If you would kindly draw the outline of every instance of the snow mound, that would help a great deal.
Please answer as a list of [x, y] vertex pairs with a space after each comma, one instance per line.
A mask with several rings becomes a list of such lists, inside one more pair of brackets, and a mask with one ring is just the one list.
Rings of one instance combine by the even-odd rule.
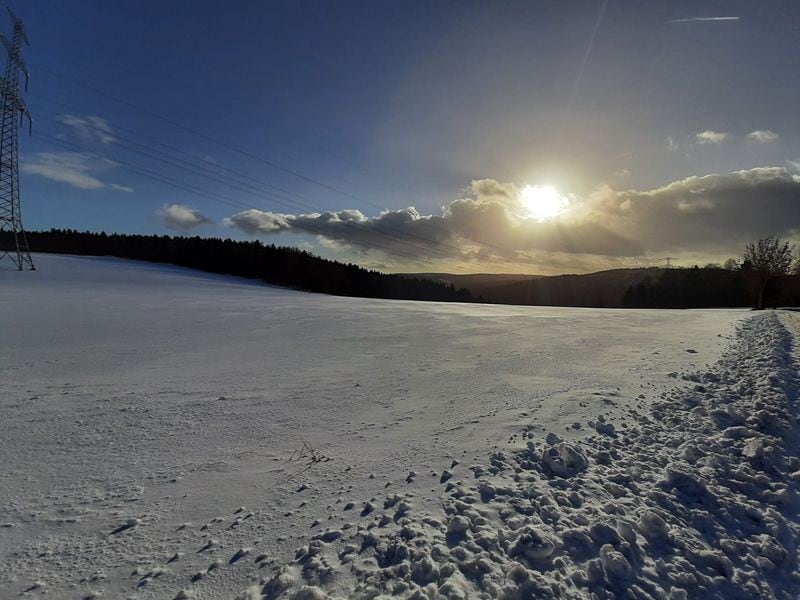
[[[356, 530], [335, 538], [320, 536], [298, 550], [295, 560], [248, 591], [262, 598], [376, 598], [390, 596], [415, 599], [636, 597], [641, 598], [795, 598], [800, 594], [800, 571], [797, 567], [799, 444], [794, 404], [797, 381], [791, 354], [790, 335], [775, 314], [760, 314], [741, 323], [734, 343], [711, 372], [687, 376], [694, 388], [678, 387], [653, 404], [650, 414], [640, 414], [634, 426], [616, 431], [603, 425], [585, 440], [567, 443], [554, 436], [545, 442], [531, 440], [524, 449], [493, 453], [485, 468], [474, 468], [475, 481], [442, 478], [445, 521], [409, 507], [392, 518], [370, 511]], [[386, 508], [400, 502], [400, 498], [383, 503]]]

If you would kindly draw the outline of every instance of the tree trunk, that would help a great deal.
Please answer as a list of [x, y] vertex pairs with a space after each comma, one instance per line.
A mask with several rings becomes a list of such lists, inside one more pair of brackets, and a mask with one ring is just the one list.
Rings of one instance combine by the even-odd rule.
[[761, 284], [758, 299], [757, 306], [757, 310], [764, 310], [764, 293], [769, 279], [764, 279]]

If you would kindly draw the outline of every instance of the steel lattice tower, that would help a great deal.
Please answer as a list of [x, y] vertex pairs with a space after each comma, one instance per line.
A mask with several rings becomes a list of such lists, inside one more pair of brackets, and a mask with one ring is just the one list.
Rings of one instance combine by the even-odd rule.
[[0, 261], [8, 256], [21, 272], [25, 266], [35, 271], [21, 219], [20, 206], [18, 159], [18, 128], [22, 123], [23, 117], [27, 117], [30, 127], [32, 123], [29, 112], [20, 97], [19, 88], [19, 70], [25, 74], [25, 87], [27, 92], [29, 74], [22, 57], [22, 42], [28, 43], [23, 23], [8, 9], [13, 25], [13, 34], [10, 41], [0, 33], [0, 39], [8, 52], [4, 78], [0, 82], [0, 92], [2, 107], [0, 115]]

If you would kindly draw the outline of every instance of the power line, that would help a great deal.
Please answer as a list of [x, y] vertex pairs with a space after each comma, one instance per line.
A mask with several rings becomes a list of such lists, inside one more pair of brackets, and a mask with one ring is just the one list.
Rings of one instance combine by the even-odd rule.
[[[237, 188], [249, 194], [262, 199], [267, 195], [268, 199], [292, 209], [316, 211], [316, 207], [293, 200], [283, 198], [275, 193], [218, 173], [210, 174], [218, 165], [200, 165], [171, 156], [133, 140], [127, 139], [123, 136], [116, 135], [115, 139], [106, 142], [143, 156], [157, 160], [174, 168], [178, 168], [203, 178]], [[444, 259], [451, 260], [457, 258], [448, 249], [457, 254], [462, 254], [462, 248], [447, 243], [441, 240], [430, 239], [413, 232], [406, 232], [383, 224], [383, 229], [366, 229], [363, 224], [356, 222], [349, 223], [372, 235], [384, 236], [414, 249], [420, 249], [420, 245], [401, 237], [407, 234], [425, 243], [424, 250], [436, 252]], [[228, 168], [222, 169], [238, 176], [263, 184], [260, 181]], [[84, 126], [101, 133], [109, 133], [104, 129], [85, 122]], [[190, 153], [164, 144], [159, 144], [173, 150], [194, 158]], [[501, 264], [500, 261], [490, 259], [486, 261]], [[161, 158], [153, 153], [168, 157]], [[53, 123], [59, 123], [54, 118]], [[130, 143], [138, 147], [131, 147]]]
[[[193, 186], [139, 165], [113, 157], [114, 162], [122, 168], [129, 171], [196, 195], [237, 208], [244, 210], [252, 208], [254, 206], [235, 200], [234, 198]], [[36, 132], [33, 137], [64, 148], [88, 153], [102, 159], [106, 158], [87, 147], [63, 140], [53, 136], [46, 136]], [[382, 250], [388, 254], [403, 257], [418, 262], [429, 262], [433, 259], [395, 247], [389, 247], [371, 240], [368, 247]], [[330, 232], [310, 224], [305, 224], [306, 229], [311, 233], [330, 238]], [[343, 221], [342, 225], [346, 227], [357, 228], [363, 224], [357, 222]], [[368, 233], [380, 236], [383, 232], [368, 230]], [[455, 268], [466, 272], [465, 268], [454, 265]], [[455, 260], [456, 257], [446, 256], [450, 260]]]
[[[300, 209], [305, 210], [329, 212], [314, 206], [312, 201], [308, 197], [264, 181], [256, 179], [248, 175], [221, 165], [214, 165], [213, 168], [217, 168], [237, 176], [299, 199], [308, 203]], [[384, 228], [390, 231], [394, 231], [399, 235], [409, 236], [428, 244], [435, 244], [452, 250], [457, 253], [461, 253], [463, 249], [438, 239], [431, 239], [412, 231], [402, 231], [384, 224]], [[114, 125], [116, 129], [128, 132], [133, 135], [170, 150], [196, 159], [196, 155], [176, 147], [143, 135], [135, 131]], [[73, 111], [80, 111], [82, 110], [63, 102], [50, 99], [36, 94], [36, 98], [40, 99]], [[501, 252], [507, 252], [507, 249], [472, 236], [473, 241]], [[87, 122], [83, 125], [98, 132], [108, 134], [109, 132]], [[383, 207], [369, 201], [360, 199], [364, 202], [383, 211]], [[449, 234], [454, 235], [454, 231], [442, 225], [442, 230]], [[487, 262], [501, 264], [499, 260], [488, 260]], [[211, 168], [207, 165], [202, 165], [204, 170]], [[135, 144], [139, 142], [131, 141]]]
[[39, 69], [57, 78], [73, 83], [90, 91], [145, 114], [186, 132], [218, 145], [230, 151], [267, 165], [275, 169], [338, 194], [363, 202], [364, 200], [350, 193], [298, 172], [292, 169], [243, 149], [237, 147], [187, 126], [175, 120], [165, 116], [104, 91], [91, 85], [73, 78], [68, 78], [42, 65], [38, 65]]
[[[145, 157], [150, 158], [208, 180], [235, 188], [259, 199], [265, 199], [265, 193], [250, 185], [226, 177], [210, 174], [201, 170], [187, 161], [163, 159], [150, 153], [119, 142], [109, 142], [115, 145]], [[414, 250], [421, 250], [421, 246], [392, 233], [378, 229], [368, 229], [364, 224], [354, 221], [342, 221], [352, 229], [357, 229], [372, 236], [377, 236], [391, 239], [394, 242], [402, 244]], [[286, 200], [269, 193], [268, 199], [291, 208], [301, 207], [313, 211], [313, 207], [304, 206], [296, 202]], [[432, 246], [424, 248], [437, 253], [444, 259], [453, 260], [455, 257], [442, 248]], [[246, 210], [255, 207], [240, 202], [233, 206]], [[72, 143], [74, 148], [95, 153], [89, 148]], [[317, 228], [316, 233], [327, 237], [331, 237], [327, 231]], [[460, 252], [460, 248], [450, 247], [455, 251]], [[203, 191], [194, 187], [193, 192]], [[400, 254], [397, 250], [393, 250], [395, 254]], [[65, 140], [58, 140], [63, 145]], [[226, 197], [227, 201], [230, 205], [230, 199]], [[141, 169], [140, 165], [134, 165]], [[307, 228], [311, 227], [306, 223]]]
[[[86, 121], [85, 126], [98, 132], [108, 134], [112, 137], [121, 137], [117, 132], [122, 131], [156, 145], [171, 151], [195, 159], [199, 158], [196, 154], [142, 134], [134, 130], [122, 127], [116, 124], [114, 125], [113, 134]], [[261, 180], [256, 179], [246, 174], [239, 172], [217, 163], [212, 163], [208, 161], [203, 161], [203, 167], [207, 169], [212, 168], [225, 171], [232, 174], [249, 180], [255, 183], [302, 200], [309, 200], [304, 196], [292, 191]], [[37, 94], [30, 94], [35, 98], [64, 108], [73, 111], [82, 112], [82, 109], [66, 103], [48, 98]], [[140, 144], [132, 140], [128, 140], [134, 143]]]
[[[218, 145], [228, 150], [257, 161], [301, 179], [381, 210], [386, 208], [369, 200], [350, 193], [303, 174], [246, 150], [234, 146], [181, 123], [175, 120], [122, 98], [116, 96], [78, 79], [66, 77], [43, 65], [37, 67], [50, 75], [62, 80], [67, 81], [127, 107], [140, 112], [207, 141]], [[472, 235], [471, 240], [488, 248], [492, 248], [503, 253], [508, 252], [508, 249], [478, 238]], [[403, 232], [404, 235], [411, 235], [429, 243], [433, 242], [424, 238], [413, 232]], [[453, 231], [443, 226], [443, 230], [452, 235]], [[290, 192], [285, 192], [297, 196], [299, 195]], [[438, 245], [443, 243], [437, 240]], [[498, 263], [500, 261], [488, 261]]]

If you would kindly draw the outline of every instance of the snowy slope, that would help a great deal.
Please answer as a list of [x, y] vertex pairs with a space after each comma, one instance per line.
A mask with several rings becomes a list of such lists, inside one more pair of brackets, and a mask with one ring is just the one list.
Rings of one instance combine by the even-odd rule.
[[[794, 315], [756, 315], [743, 311], [627, 311], [423, 303], [342, 298], [300, 293], [178, 268], [119, 260], [42, 255], [35, 273], [0, 272], [0, 411], [0, 597], [47, 594], [50, 598], [118, 597], [129, 598], [216, 597], [336, 594], [343, 597], [425, 593], [453, 597], [527, 597], [539, 585], [561, 595], [580, 596], [636, 581], [642, 592], [735, 588], [733, 575], [745, 577], [751, 593], [798, 589], [778, 558], [795, 529], [773, 515], [744, 531], [741, 518], [793, 497], [784, 480], [791, 463], [777, 461], [794, 423], [752, 425], [758, 406], [787, 404], [794, 370], [789, 344]], [[764, 567], [720, 556], [720, 521], [742, 556], [749, 556], [741, 538], [763, 534], [764, 555], [771, 556], [783, 583], [773, 583]], [[740, 462], [744, 445], [765, 477], [737, 485], [761, 486], [756, 498], [739, 498], [724, 465]], [[680, 580], [676, 559], [702, 564], [693, 581]], [[668, 532], [690, 527], [684, 551]], [[731, 417], [712, 412], [718, 404], [731, 404]], [[690, 503], [679, 494], [691, 488]], [[706, 492], [718, 503], [709, 509]]]

